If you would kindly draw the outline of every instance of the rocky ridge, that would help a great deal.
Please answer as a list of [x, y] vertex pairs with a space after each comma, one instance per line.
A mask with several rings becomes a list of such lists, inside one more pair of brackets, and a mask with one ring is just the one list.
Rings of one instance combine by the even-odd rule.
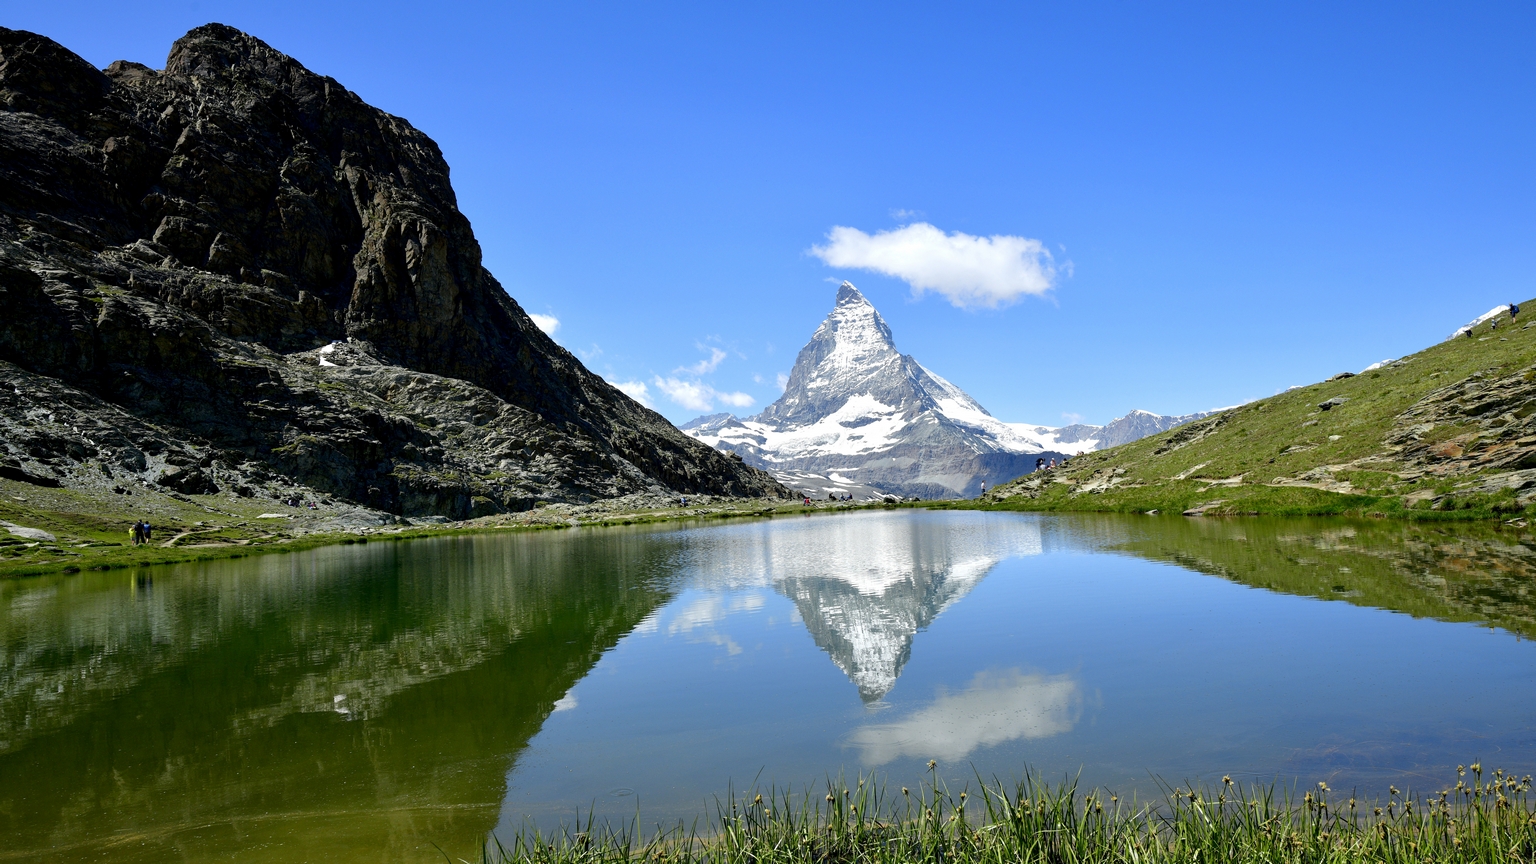
[[211, 23], [176, 41], [162, 71], [121, 60], [100, 71], [44, 36], [0, 28], [0, 304], [9, 312], [0, 319], [0, 477], [104, 492], [151, 486], [183, 496], [218, 495], [280, 499], [299, 492], [385, 515], [464, 517], [528, 509], [541, 501], [583, 502], [639, 492], [754, 496], [787, 494], [772, 478], [694, 441], [593, 374], [541, 332], [481, 264], [479, 246], [457, 206], [442, 153], [424, 134], [245, 33]]

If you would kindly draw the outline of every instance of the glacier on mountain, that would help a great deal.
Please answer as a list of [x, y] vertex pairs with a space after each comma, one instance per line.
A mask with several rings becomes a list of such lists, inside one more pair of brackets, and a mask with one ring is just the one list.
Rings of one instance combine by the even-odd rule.
[[855, 286], [844, 281], [838, 289], [835, 306], [799, 353], [782, 396], [754, 417], [739, 419], [729, 413], [699, 417], [680, 428], [713, 447], [739, 454], [747, 464], [769, 470], [794, 489], [837, 493], [854, 487], [928, 499], [977, 495], [983, 483], [993, 486], [1034, 470], [1037, 460], [1058, 459], [1126, 442], [1205, 415], [1170, 417], [1137, 410], [1104, 426], [1076, 425], [1061, 427], [1001, 422], [961, 389], [897, 350], [888, 324]]

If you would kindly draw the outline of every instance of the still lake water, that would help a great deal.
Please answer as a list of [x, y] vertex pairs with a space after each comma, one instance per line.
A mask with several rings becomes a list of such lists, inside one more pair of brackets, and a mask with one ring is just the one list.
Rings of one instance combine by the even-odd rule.
[[1515, 533], [1484, 526], [1432, 526], [1315, 520], [1070, 516], [905, 510], [652, 529], [587, 529], [371, 544], [137, 571], [0, 582], [0, 860], [442, 860], [442, 852], [471, 859], [491, 832], [506, 837], [530, 821], [549, 828], [581, 811], [654, 824], [699, 817], [729, 785], [810, 787], [842, 772], [916, 785], [931, 758], [951, 786], [1034, 771], [1147, 795], [1156, 775], [1175, 783], [1235, 776], [1383, 790], [1387, 784], [1436, 789], [1461, 761], [1536, 772], [1536, 549]]

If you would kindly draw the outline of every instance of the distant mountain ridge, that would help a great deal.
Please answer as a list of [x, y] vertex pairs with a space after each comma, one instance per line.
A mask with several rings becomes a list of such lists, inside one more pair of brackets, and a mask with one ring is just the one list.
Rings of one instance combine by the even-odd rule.
[[1080, 424], [1061, 428], [1000, 421], [958, 387], [897, 350], [891, 330], [875, 308], [853, 284], [844, 281], [837, 291], [835, 306], [798, 355], [782, 396], [754, 417], [739, 419], [730, 414], [709, 414], [681, 426], [686, 433], [717, 448], [739, 454], [747, 464], [768, 470], [792, 487], [805, 489], [805, 473], [827, 477], [825, 492], [866, 486], [893, 494], [931, 498], [965, 497], [1034, 470], [1036, 459], [1059, 459], [1155, 433], [1205, 415], [1170, 417], [1137, 411], [1101, 427]]

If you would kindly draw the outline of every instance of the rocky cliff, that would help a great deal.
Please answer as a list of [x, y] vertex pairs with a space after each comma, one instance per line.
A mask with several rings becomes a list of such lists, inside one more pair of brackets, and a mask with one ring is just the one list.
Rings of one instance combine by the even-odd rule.
[[213, 23], [177, 40], [162, 71], [121, 60], [100, 71], [44, 36], [0, 28], [0, 317], [0, 471], [12, 478], [91, 489], [150, 484], [185, 495], [225, 492], [277, 498], [303, 487], [396, 514], [471, 515], [530, 507], [538, 500], [580, 501], [649, 489], [734, 495], [783, 494], [772, 478], [691, 439], [584, 368], [536, 327], [485, 268], [468, 220], [458, 209], [443, 154], [426, 135], [244, 33]]

